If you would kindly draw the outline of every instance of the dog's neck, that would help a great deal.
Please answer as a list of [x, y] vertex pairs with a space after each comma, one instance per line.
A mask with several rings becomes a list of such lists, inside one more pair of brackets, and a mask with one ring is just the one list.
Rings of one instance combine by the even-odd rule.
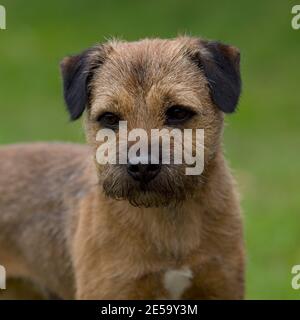
[[[222, 220], [222, 213], [228, 205], [227, 201], [231, 188], [227, 186], [232, 185], [231, 176], [227, 174], [226, 165], [221, 151], [212, 161], [209, 165], [206, 175], [205, 181], [193, 198], [175, 207], [147, 208], [138, 208], [133, 206], [126, 201], [118, 201], [112, 200], [110, 204], [112, 207], [110, 220], [117, 224], [121, 225], [128, 231], [139, 235], [148, 244], [156, 248], [159, 253], [166, 255], [177, 256], [181, 256], [199, 248], [204, 237], [205, 230], [209, 230], [210, 221], [218, 219]], [[222, 181], [219, 180], [222, 176]]]

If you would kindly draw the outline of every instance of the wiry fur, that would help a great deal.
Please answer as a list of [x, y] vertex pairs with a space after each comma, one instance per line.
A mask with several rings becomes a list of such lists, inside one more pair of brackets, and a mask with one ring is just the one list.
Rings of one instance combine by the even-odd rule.
[[[166, 271], [188, 268], [191, 278], [180, 298], [197, 299], [242, 299], [244, 294], [244, 248], [239, 203], [232, 177], [224, 159], [221, 145], [224, 113], [233, 111], [236, 107], [240, 90], [238, 50], [232, 47], [187, 37], [172, 40], [148, 39], [133, 43], [114, 41], [93, 48], [76, 57], [66, 57], [62, 63], [66, 102], [72, 119], [78, 118], [86, 108], [85, 129], [89, 147], [67, 144], [35, 144], [0, 147], [0, 264], [5, 265], [9, 276], [28, 278], [61, 298], [94, 299], [146, 299], [171, 298], [164, 284]], [[117, 112], [121, 118], [128, 121], [128, 129], [142, 128], [149, 132], [153, 128], [164, 128], [164, 111], [173, 104], [188, 105], [198, 113], [182, 128], [203, 128], [205, 132], [205, 169], [201, 176], [185, 176], [185, 165], [164, 165], [160, 174], [146, 186], [129, 178], [123, 165], [99, 165], [94, 158], [99, 144], [96, 140], [96, 133], [101, 128], [97, 119], [103, 111]]]

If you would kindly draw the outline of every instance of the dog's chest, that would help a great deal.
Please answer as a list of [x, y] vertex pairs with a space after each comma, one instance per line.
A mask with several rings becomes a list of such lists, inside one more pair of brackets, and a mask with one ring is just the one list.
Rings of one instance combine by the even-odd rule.
[[163, 278], [163, 283], [164, 287], [168, 294], [168, 299], [180, 299], [184, 293], [192, 284], [193, 274], [189, 267], [183, 267], [185, 268], [170, 270], [166, 271]]

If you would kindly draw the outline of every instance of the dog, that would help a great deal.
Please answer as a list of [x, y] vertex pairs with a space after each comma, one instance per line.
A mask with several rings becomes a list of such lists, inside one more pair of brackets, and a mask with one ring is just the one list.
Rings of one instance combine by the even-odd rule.
[[[83, 115], [87, 146], [62, 143], [35, 143], [0, 147], [0, 262], [6, 269], [8, 278], [21, 278], [28, 279], [51, 294], [61, 299], [244, 299], [244, 268], [245, 254], [243, 236], [243, 226], [235, 183], [223, 155], [222, 140], [224, 115], [236, 111], [241, 90], [239, 50], [231, 45], [187, 36], [181, 36], [174, 39], [145, 39], [134, 42], [113, 40], [94, 46], [78, 55], [65, 57], [61, 63], [65, 102], [72, 121]], [[204, 129], [204, 169], [200, 175], [185, 175], [186, 164], [117, 164], [99, 164], [95, 156], [101, 144], [97, 139], [99, 129], [110, 129], [118, 136], [118, 123], [127, 120], [128, 130], [142, 128], [148, 132], [153, 128]]]

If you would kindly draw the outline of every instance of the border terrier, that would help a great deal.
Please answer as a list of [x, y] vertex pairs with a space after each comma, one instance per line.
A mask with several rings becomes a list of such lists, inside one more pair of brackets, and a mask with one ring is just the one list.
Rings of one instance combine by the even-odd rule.
[[[0, 148], [0, 263], [6, 267], [8, 277], [27, 279], [61, 299], [242, 299], [244, 295], [244, 254], [243, 231], [239, 202], [234, 181], [223, 155], [222, 138], [224, 115], [235, 111], [240, 96], [241, 86], [239, 65], [240, 57], [238, 48], [218, 42], [184, 36], [169, 40], [149, 39], [131, 42], [113, 40], [95, 46], [78, 55], [65, 57], [61, 63], [65, 101], [72, 120], [78, 119], [83, 113], [87, 145], [56, 143], [42, 143], [11, 145]], [[120, 120], [128, 122], [128, 129], [141, 128], [148, 131], [154, 128], [205, 129], [204, 170], [200, 175], [185, 175], [186, 164], [98, 164], [95, 155], [100, 144], [96, 137], [98, 130], [106, 128], [114, 131], [118, 138], [118, 124]]]

